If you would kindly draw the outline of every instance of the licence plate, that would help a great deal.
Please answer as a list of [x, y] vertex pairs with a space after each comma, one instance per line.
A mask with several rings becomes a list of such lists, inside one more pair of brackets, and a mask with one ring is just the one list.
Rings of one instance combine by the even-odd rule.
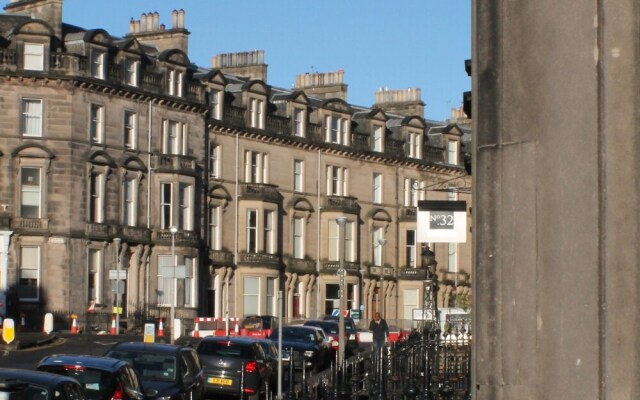
[[215, 384], [227, 386], [231, 386], [232, 384], [232, 379], [219, 378], [213, 377], [209, 377], [208, 379], [208, 383], [213, 384]]

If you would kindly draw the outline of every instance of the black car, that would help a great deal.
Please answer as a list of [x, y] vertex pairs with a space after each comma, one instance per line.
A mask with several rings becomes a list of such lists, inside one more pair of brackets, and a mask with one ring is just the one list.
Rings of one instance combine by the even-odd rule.
[[164, 400], [202, 400], [204, 396], [204, 374], [198, 357], [193, 347], [156, 343], [130, 342], [123, 342], [115, 345], [104, 355], [129, 362], [133, 367], [142, 381], [142, 385], [146, 390], [153, 389], [158, 391], [157, 398]]
[[[24, 400], [87, 400], [83, 387], [75, 379], [65, 376], [45, 372], [17, 369], [10, 369], [0, 368], [0, 398], [12, 398], [12, 394], [19, 394], [15, 397]], [[8, 397], [3, 395], [9, 393]]]
[[196, 351], [203, 366], [206, 380], [205, 391], [207, 395], [241, 395], [241, 384], [243, 384], [244, 395], [251, 399], [256, 399], [262, 397], [267, 397], [267, 387], [275, 382], [274, 377], [277, 372], [273, 367], [273, 360], [267, 357], [262, 347], [255, 338], [227, 336], [209, 336], [202, 339], [197, 347]]
[[[354, 321], [351, 317], [344, 317], [345, 327], [345, 331], [348, 336], [345, 349], [347, 350], [347, 353], [354, 354], [358, 353], [359, 345], [356, 325]], [[326, 321], [334, 321], [339, 323], [339, 316], [325, 316], [324, 319]]]
[[[306, 368], [311, 368], [316, 372], [330, 365], [332, 357], [330, 344], [326, 339], [321, 330], [315, 327], [296, 325], [282, 327], [282, 340], [283, 356], [290, 353], [291, 361], [295, 369], [302, 369], [303, 361]], [[277, 343], [278, 337], [278, 332], [272, 332], [270, 339]]]
[[67, 376], [75, 379], [84, 387], [87, 398], [91, 400], [108, 400], [112, 399], [127, 400], [142, 400], [146, 398], [152, 398], [157, 394], [157, 390], [149, 390], [146, 396], [139, 377], [130, 364], [121, 360], [106, 357], [82, 355], [52, 355], [42, 359], [37, 366], [37, 370]]

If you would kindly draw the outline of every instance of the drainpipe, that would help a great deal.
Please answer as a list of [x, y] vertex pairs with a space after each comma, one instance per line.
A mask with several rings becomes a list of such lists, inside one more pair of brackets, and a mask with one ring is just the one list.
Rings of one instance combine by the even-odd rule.
[[[322, 211], [321, 202], [321, 151], [322, 150], [318, 149], [317, 178], [317, 202], [318, 206], [317, 219], [317, 251], [316, 264], [317, 276], [320, 277], [320, 250], [321, 242], [320, 235], [321, 231], [320, 227], [321, 221], [321, 209]], [[321, 300], [320, 291], [320, 280], [318, 279], [316, 283], [316, 295], [317, 299], [316, 304], [316, 319], [320, 319]]]
[[[151, 211], [151, 195], [152, 173], [153, 170], [151, 166], [152, 159], [151, 155], [152, 151], [152, 105], [154, 100], [152, 98], [149, 102], [148, 111], [148, 155], [147, 194], [147, 229], [150, 230], [151, 222], [150, 209]], [[151, 259], [150, 261], [151, 251], [148, 251], [146, 257], [145, 280], [145, 302], [148, 306], [150, 302], [149, 295], [150, 271]]]
[[[234, 247], [234, 259], [236, 267], [233, 275], [234, 283], [234, 317], [237, 318], [237, 276], [238, 254], [238, 238], [239, 232], [238, 228], [239, 220], [239, 181], [240, 161], [239, 136], [239, 132], [236, 132], [236, 156], [235, 175], [236, 173], [235, 182], [235, 224]], [[227, 297], [228, 295], [228, 289], [229, 279], [227, 279]], [[227, 298], [227, 315], [228, 313], [229, 302]]]

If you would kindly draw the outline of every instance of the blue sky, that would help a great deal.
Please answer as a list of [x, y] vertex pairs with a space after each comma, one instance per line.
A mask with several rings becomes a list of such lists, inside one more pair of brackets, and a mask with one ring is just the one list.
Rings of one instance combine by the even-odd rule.
[[[195, 64], [210, 67], [212, 56], [221, 53], [263, 49], [268, 66], [268, 84], [291, 89], [297, 74], [309, 72], [332, 72], [344, 67], [349, 102], [363, 106], [372, 106], [377, 88], [400, 89], [419, 87], [426, 105], [425, 118], [443, 120], [450, 118], [450, 108], [461, 106], [462, 92], [470, 90], [471, 82], [464, 69], [464, 60], [471, 57], [471, 0], [171, 0], [64, 0], [63, 21], [87, 28], [104, 28], [112, 35], [123, 36], [128, 32], [130, 18], [139, 19], [142, 12], [158, 11], [161, 23], [171, 27], [171, 10], [183, 8], [186, 12], [185, 26], [191, 33], [189, 40], [189, 57]], [[3, 7], [9, 0], [0, 0]]]

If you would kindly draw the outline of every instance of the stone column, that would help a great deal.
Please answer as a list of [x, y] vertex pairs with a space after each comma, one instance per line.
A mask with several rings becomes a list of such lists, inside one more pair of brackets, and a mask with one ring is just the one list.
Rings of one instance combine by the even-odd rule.
[[640, 3], [636, 0], [555, 1], [551, 0], [521, 1], [475, 0], [472, 69], [474, 160], [473, 242], [474, 246], [474, 399], [614, 400], [640, 398], [640, 343], [638, 339], [640, 307], [639, 235], [638, 223], [640, 147]]

